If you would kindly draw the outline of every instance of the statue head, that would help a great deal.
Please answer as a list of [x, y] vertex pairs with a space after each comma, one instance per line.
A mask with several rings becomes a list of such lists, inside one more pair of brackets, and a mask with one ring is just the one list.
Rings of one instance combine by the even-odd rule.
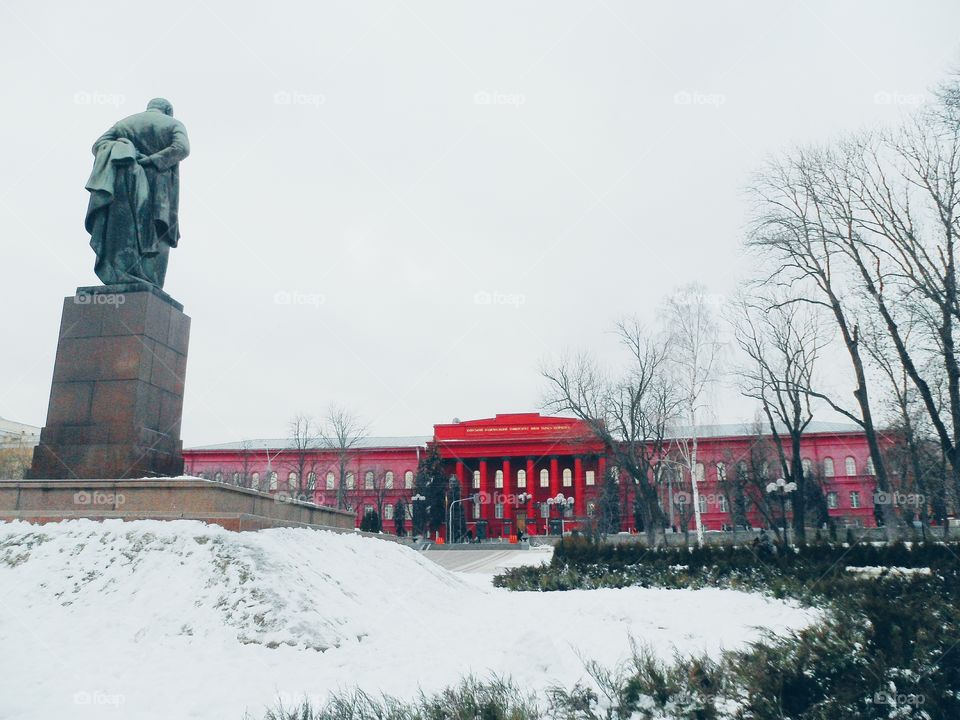
[[169, 116], [173, 116], [173, 108], [171, 103], [167, 100], [163, 98], [154, 98], [147, 103], [147, 110], [158, 110]]

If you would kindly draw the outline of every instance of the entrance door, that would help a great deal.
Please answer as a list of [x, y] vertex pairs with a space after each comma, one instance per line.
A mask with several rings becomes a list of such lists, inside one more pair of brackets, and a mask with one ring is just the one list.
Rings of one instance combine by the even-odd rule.
[[516, 522], [518, 531], [526, 533], [526, 510], [518, 510], [516, 513]]

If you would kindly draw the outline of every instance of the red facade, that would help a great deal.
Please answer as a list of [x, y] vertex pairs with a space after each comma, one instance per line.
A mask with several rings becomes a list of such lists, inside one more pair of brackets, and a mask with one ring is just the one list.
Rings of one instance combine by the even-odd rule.
[[[507, 537], [519, 530], [536, 534], [571, 530], [588, 523], [596, 514], [601, 480], [609, 470], [615, 472], [608, 450], [579, 420], [530, 413], [500, 414], [493, 418], [435, 425], [433, 437], [395, 438], [369, 438], [347, 453], [341, 469], [341, 455], [331, 449], [302, 453], [288, 447], [285, 441], [254, 441], [184, 450], [187, 472], [219, 481], [257, 487], [274, 493], [304, 496], [319, 504], [336, 505], [339, 501], [357, 512], [357, 523], [368, 508], [380, 512], [385, 531], [394, 531], [393, 507], [400, 498], [410, 507], [417, 464], [429, 445], [437, 447], [447, 476], [457, 479], [462, 497], [475, 496], [463, 504], [470, 534], [483, 537]], [[870, 471], [868, 446], [862, 432], [849, 426], [812, 426], [802, 440], [803, 463], [820, 476], [830, 501], [830, 513], [845, 524], [875, 525], [873, 507], [874, 479]], [[711, 531], [733, 526], [728, 486], [721, 478], [750, 461], [758, 439], [742, 426], [711, 426], [703, 428], [698, 445], [698, 484], [704, 529]], [[678, 497], [676, 486], [662, 482], [663, 508], [675, 507], [668, 499]], [[622, 514], [622, 530], [635, 530], [631, 513]], [[751, 526], [762, 527], [765, 521], [754, 512], [748, 515]], [[668, 453], [663, 463], [678, 466]], [[679, 521], [676, 513], [669, 512], [674, 527]], [[774, 462], [769, 476], [778, 475]]]

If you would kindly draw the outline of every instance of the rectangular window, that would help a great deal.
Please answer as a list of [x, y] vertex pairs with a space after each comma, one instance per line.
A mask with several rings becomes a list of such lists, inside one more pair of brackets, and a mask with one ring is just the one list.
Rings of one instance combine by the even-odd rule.
[[479, 501], [471, 503], [473, 509], [472, 511], [472, 515], [475, 520], [480, 518], [480, 511], [481, 509]]
[[573, 483], [572, 472], [569, 468], [563, 469], [562, 478], [562, 483], [563, 487], [572, 487]]
[[588, 486], [595, 486], [595, 471], [591, 470], [587, 470], [585, 474], [585, 484]]
[[540, 488], [549, 488], [549, 470], [543, 469], [540, 473]]
[[479, 470], [474, 470], [472, 477], [472, 486], [475, 490], [480, 488], [480, 479], [481, 475]]
[[707, 497], [703, 495], [698, 495], [699, 504], [699, 508], [701, 513], [705, 513], [708, 511], [707, 502]]
[[827, 504], [829, 509], [836, 509], [839, 507], [838, 492], [829, 492], [827, 495]]
[[850, 508], [860, 508], [860, 493], [857, 491], [850, 491]]
[[728, 507], [727, 498], [720, 494], [717, 498], [719, 511], [724, 513], [728, 512]]
[[394, 517], [394, 506], [387, 504], [384, 508], [384, 519], [388, 520], [392, 520]]
[[545, 502], [541, 503], [540, 510], [540, 514], [543, 519], [549, 518], [550, 510], [550, 505]]
[[504, 507], [502, 503], [497, 503], [495, 506], [495, 519], [502, 519], [504, 516]]
[[519, 470], [517, 474], [517, 487], [526, 489], [527, 485], [527, 478], [525, 470]]

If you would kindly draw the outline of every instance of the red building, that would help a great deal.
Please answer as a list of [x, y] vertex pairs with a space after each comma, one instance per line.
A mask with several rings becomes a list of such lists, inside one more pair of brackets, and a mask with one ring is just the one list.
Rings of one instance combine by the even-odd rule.
[[[608, 450], [580, 420], [529, 413], [501, 414], [493, 418], [435, 425], [432, 437], [366, 438], [344, 454], [332, 449], [298, 450], [287, 440], [257, 440], [185, 449], [186, 472], [213, 480], [249, 486], [275, 493], [306, 495], [318, 504], [343, 505], [356, 510], [358, 523], [366, 510], [377, 510], [387, 531], [394, 530], [393, 507], [401, 497], [410, 509], [416, 470], [421, 457], [431, 445], [437, 448], [447, 475], [459, 485], [462, 497], [478, 497], [464, 502], [468, 526], [476, 536], [506, 537], [520, 530], [539, 534], [573, 529], [590, 522], [597, 512], [601, 481], [607, 473], [620, 480]], [[856, 426], [832, 423], [812, 423], [802, 438], [803, 467], [821, 479], [830, 513], [844, 524], [874, 526], [874, 480], [865, 436]], [[734, 526], [729, 477], [752, 469], [774, 480], [780, 473], [772, 447], [761, 438], [747, 425], [717, 425], [700, 427], [696, 470], [704, 529], [721, 530]], [[676, 456], [679, 439], [662, 459], [661, 502], [672, 525], [677, 526], [685, 516], [681, 510], [689, 480]], [[767, 524], [756, 511], [750, 511], [747, 519], [754, 528]], [[633, 516], [622, 513], [622, 530], [635, 530]], [[629, 483], [620, 481], [624, 494], [629, 493]]]

